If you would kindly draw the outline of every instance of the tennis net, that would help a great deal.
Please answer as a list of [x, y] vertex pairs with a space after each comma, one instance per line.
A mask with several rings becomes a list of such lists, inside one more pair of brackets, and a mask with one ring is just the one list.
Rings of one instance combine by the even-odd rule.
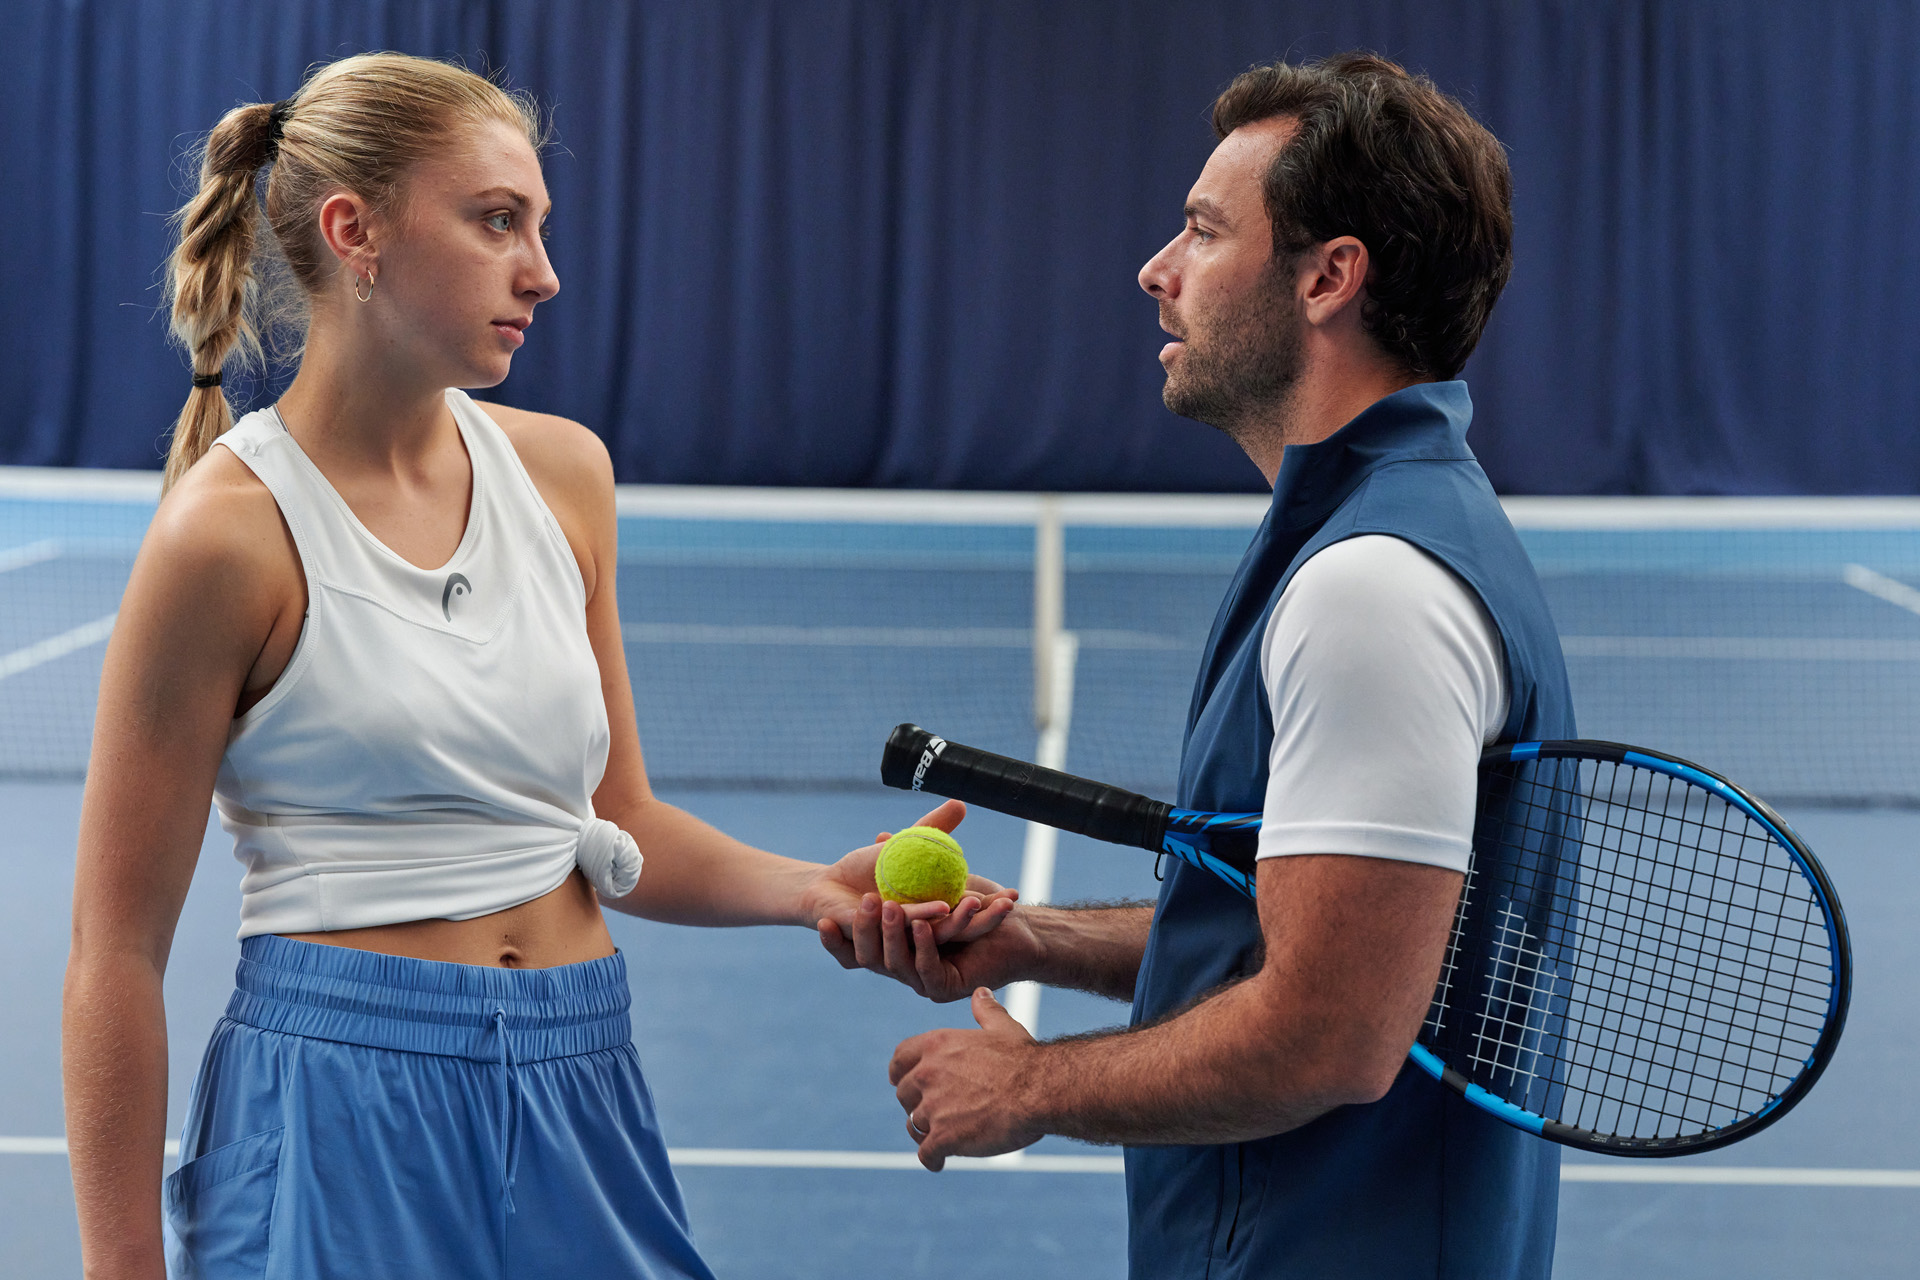
[[[620, 491], [620, 611], [649, 774], [662, 786], [836, 787], [877, 785], [878, 750], [892, 724], [911, 719], [959, 741], [1031, 758], [1041, 727], [1064, 733], [1070, 771], [1170, 796], [1195, 667], [1216, 607], [1266, 501], [1256, 497], [964, 494], [632, 487]], [[1920, 499], [1528, 499], [1507, 502], [1540, 573], [1561, 631], [1583, 735], [1648, 745], [1693, 759], [1783, 803], [1920, 804]], [[84, 772], [103, 644], [158, 488], [153, 476], [0, 468], [0, 777], [80, 777]]]

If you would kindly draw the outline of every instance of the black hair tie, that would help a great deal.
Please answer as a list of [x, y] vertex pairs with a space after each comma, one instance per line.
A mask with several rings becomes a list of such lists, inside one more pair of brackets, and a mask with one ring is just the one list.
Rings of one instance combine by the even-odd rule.
[[270, 110], [267, 129], [265, 163], [272, 164], [277, 158], [286, 122], [293, 108], [293, 100], [289, 98], [274, 103]]
[[216, 388], [222, 385], [222, 373], [217, 371], [207, 375], [195, 374], [192, 379], [192, 385], [195, 389]]

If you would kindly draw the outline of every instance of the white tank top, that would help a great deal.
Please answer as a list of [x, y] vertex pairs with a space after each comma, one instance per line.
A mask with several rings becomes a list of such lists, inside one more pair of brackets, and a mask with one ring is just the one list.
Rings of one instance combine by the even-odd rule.
[[269, 488], [292, 533], [305, 574], [309, 606], [290, 664], [266, 696], [234, 721], [213, 796], [244, 870], [240, 935], [336, 930], [435, 918], [468, 919], [510, 908], [555, 889], [579, 863], [604, 893], [630, 892], [640, 863], [631, 839], [593, 814], [590, 798], [606, 768], [610, 736], [597, 665], [585, 628], [585, 587], [572, 550], [501, 428], [459, 390], [446, 395], [472, 465], [472, 498], [464, 537], [446, 565], [416, 568], [372, 536], [269, 409], [250, 413], [219, 439]]

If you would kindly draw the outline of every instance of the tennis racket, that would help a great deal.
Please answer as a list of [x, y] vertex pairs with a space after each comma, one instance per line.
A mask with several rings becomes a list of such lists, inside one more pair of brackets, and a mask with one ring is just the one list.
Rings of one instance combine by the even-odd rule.
[[[1850, 995], [1851, 953], [1842, 908], [1819, 861], [1767, 805], [1707, 770], [1664, 754], [1602, 741], [1503, 744], [1482, 755], [1473, 852], [1434, 999], [1409, 1055], [1417, 1065], [1470, 1102], [1507, 1123], [1571, 1147], [1614, 1155], [1669, 1156], [1711, 1150], [1754, 1134], [1783, 1116], [1819, 1079], [1842, 1033]], [[903, 723], [886, 742], [881, 775], [887, 785], [946, 796], [1109, 842], [1174, 855], [1252, 896], [1260, 813], [1202, 813], [943, 739]]]

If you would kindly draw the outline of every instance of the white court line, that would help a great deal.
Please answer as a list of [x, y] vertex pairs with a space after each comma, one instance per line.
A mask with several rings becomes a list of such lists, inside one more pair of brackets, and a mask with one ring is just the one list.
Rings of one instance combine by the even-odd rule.
[[0, 466], [0, 497], [47, 501], [58, 500], [139, 505], [152, 505], [159, 500], [162, 475], [160, 471], [131, 471], [68, 467], [28, 467]]
[[[66, 1155], [68, 1149], [65, 1137], [12, 1137], [0, 1136], [0, 1155]], [[165, 1144], [165, 1156], [178, 1156], [179, 1142], [169, 1139]]]
[[795, 489], [706, 486], [620, 485], [616, 487], [616, 513], [627, 518], [700, 519], [764, 522], [886, 523], [1019, 526], [1037, 523], [1043, 501], [1056, 502], [1066, 524], [1086, 526], [1254, 528], [1272, 503], [1268, 495], [1110, 494], [1042, 494], [1029, 492]]
[[[655, 623], [630, 623], [622, 625], [622, 638], [629, 643], [684, 644], [736, 644], [760, 646], [1032, 648], [1033, 631], [1022, 628], [811, 627], [806, 626]], [[1125, 629], [1098, 629], [1079, 633], [1084, 648], [1183, 651], [1195, 647], [1174, 637]]]
[[[918, 1170], [922, 1168], [914, 1152], [774, 1149], [669, 1148], [668, 1157], [675, 1166], [768, 1169], [867, 1170]], [[1120, 1156], [1053, 1155], [1016, 1152], [988, 1158], [954, 1157], [946, 1167], [959, 1170], [1113, 1174], [1124, 1172]], [[64, 1137], [0, 1137], [0, 1155], [66, 1155], [69, 1147]], [[177, 1157], [180, 1143], [170, 1140], [165, 1143], [165, 1156]]]
[[1519, 529], [1619, 530], [1734, 529], [1802, 530], [1887, 529], [1920, 528], [1920, 499], [1909, 497], [1552, 497], [1506, 496], [1499, 499], [1510, 521]]
[[[627, 623], [622, 628], [623, 639], [634, 644], [726, 644], [779, 647], [906, 647], [1027, 649], [1033, 645], [1033, 632], [1021, 628], [818, 627], [787, 625], [656, 623]], [[1920, 640], [1808, 637], [1562, 635], [1562, 652], [1569, 657], [1865, 662], [1920, 662]], [[1075, 632], [1081, 649], [1186, 652], [1196, 647], [1174, 636], [1124, 629], [1083, 629]], [[1920, 591], [1914, 591], [1916, 611], [1920, 611]]]
[[1847, 564], [1841, 575], [1847, 584], [1909, 611], [1920, 614], [1920, 590], [1858, 564]]
[[[1066, 525], [1253, 528], [1264, 516], [1272, 501], [1267, 494], [1058, 494], [881, 490], [783, 489], [686, 486], [620, 485], [615, 491], [620, 516], [703, 519], [1012, 525], [1035, 523], [1043, 498], [1057, 502]], [[1507, 497], [1500, 500], [1512, 524], [1521, 529], [1622, 530], [1727, 529], [1920, 529], [1920, 499], [1896, 497]]]
[[116, 612], [18, 650], [0, 656], [0, 681], [75, 651], [103, 641], [109, 636], [117, 618]]
[[[51, 1137], [0, 1137], [0, 1154], [27, 1155], [64, 1155], [68, 1152], [65, 1138]], [[168, 1142], [169, 1154], [177, 1154], [177, 1143]]]
[[[917, 1170], [922, 1168], [913, 1152], [804, 1150], [680, 1149], [669, 1149], [669, 1159], [676, 1167], [705, 1167], [866, 1170]], [[1123, 1172], [1123, 1159], [1117, 1156], [1031, 1154], [1019, 1152], [989, 1158], [951, 1157], [945, 1166], [956, 1171], [1115, 1174]]]
[[1860, 662], [1920, 662], [1920, 641], [1913, 640], [1830, 637], [1649, 636], [1565, 635], [1560, 638], [1563, 654], [1571, 658], [1695, 659]]
[[[1707, 1166], [1627, 1160], [1611, 1163], [1562, 1163], [1562, 1182], [1587, 1183], [1920, 1189], [1920, 1169]], [[913, 1152], [774, 1149], [669, 1148], [669, 1160], [678, 1167], [910, 1171], [921, 1168]], [[1059, 1155], [1019, 1152], [991, 1158], [954, 1157], [946, 1165], [951, 1170], [988, 1172], [1122, 1174], [1123, 1158], [1117, 1155]], [[61, 1137], [0, 1137], [0, 1155], [66, 1155], [68, 1143]], [[178, 1143], [166, 1143], [167, 1156], [177, 1155]]]
[[[1055, 637], [1052, 692], [1053, 708], [1039, 736], [1035, 762], [1045, 768], [1064, 770], [1073, 699], [1078, 647], [1076, 632], [1063, 631]], [[1051, 900], [1059, 831], [1048, 824], [1029, 821], [1027, 825], [1019, 885], [1020, 901], [1038, 906]], [[1031, 1034], [1037, 1035], [1037, 1019], [1043, 987], [1032, 980], [1010, 984], [1005, 993], [1005, 1008]]]
[[57, 558], [61, 553], [61, 543], [54, 539], [43, 539], [38, 541], [6, 549], [0, 551], [0, 574]]
[[[618, 485], [616, 504], [621, 516], [701, 519], [993, 524], [1032, 524], [1042, 496], [1034, 493], [758, 488], [711, 486]], [[1674, 529], [1697, 528], [1822, 529], [1920, 528], [1920, 499], [1908, 497], [1505, 497], [1500, 500], [1515, 527], [1531, 529]], [[1056, 497], [1068, 525], [1254, 527], [1270, 507], [1269, 495], [1259, 494], [1063, 494]], [[0, 467], [0, 497], [151, 504], [159, 497], [160, 472], [68, 468]]]
[[1826, 1168], [1702, 1166], [1648, 1162], [1637, 1160], [1614, 1164], [1562, 1163], [1561, 1176], [1562, 1182], [1705, 1185], [1888, 1188], [1920, 1188], [1920, 1169]]

